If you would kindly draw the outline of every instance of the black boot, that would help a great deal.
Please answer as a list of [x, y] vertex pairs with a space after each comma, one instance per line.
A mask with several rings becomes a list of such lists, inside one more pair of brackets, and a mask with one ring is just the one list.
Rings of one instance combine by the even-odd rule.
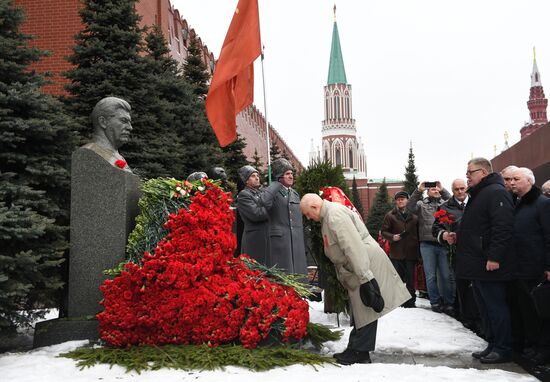
[[354, 351], [353, 350], [349, 348], [347, 348], [342, 352], [333, 354], [333, 358], [338, 359], [342, 357], [346, 357], [349, 356], [350, 353]]
[[357, 363], [371, 363], [369, 352], [364, 352], [351, 350], [348, 352], [344, 351], [341, 356], [335, 358], [338, 363], [344, 365], [349, 365]]
[[472, 355], [473, 358], [480, 359], [483, 357], [487, 356], [492, 350], [492, 345], [488, 345], [484, 350], [480, 351], [473, 352]]

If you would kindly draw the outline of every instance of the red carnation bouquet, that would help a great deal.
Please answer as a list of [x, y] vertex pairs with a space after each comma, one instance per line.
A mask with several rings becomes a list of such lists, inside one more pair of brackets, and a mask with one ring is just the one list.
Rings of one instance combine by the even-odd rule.
[[158, 245], [152, 253], [145, 253], [141, 265], [129, 262], [120, 275], [112, 280], [106, 280], [102, 286], [104, 311], [98, 314], [101, 338], [113, 346], [177, 344], [207, 344], [214, 346], [226, 343], [239, 343], [248, 348], [253, 348], [271, 336], [284, 342], [306, 337], [309, 318], [308, 304], [293, 288], [272, 282], [261, 271], [249, 269], [242, 257], [233, 258], [236, 241], [231, 229], [235, 217], [230, 209], [231, 199], [230, 195], [211, 183], [206, 183], [204, 193], [198, 192], [191, 198], [189, 207], [169, 216], [166, 226], [170, 232]]
[[[445, 209], [441, 209], [433, 213], [438, 223], [444, 226], [445, 230], [449, 232], [454, 232], [455, 224], [456, 220], [454, 215], [450, 214], [449, 215]], [[452, 258], [456, 251], [456, 246], [453, 242], [453, 244], [449, 244], [450, 262], [452, 262]]]

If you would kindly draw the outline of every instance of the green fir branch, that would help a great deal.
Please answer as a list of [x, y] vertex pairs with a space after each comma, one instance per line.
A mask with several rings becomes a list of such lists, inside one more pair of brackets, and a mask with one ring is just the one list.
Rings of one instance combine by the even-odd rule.
[[233, 345], [224, 345], [216, 347], [210, 347], [206, 345], [166, 345], [164, 346], [138, 346], [127, 348], [93, 347], [83, 347], [67, 353], [60, 354], [59, 356], [75, 360], [80, 370], [100, 364], [106, 364], [111, 367], [117, 365], [125, 368], [127, 372], [134, 371], [138, 373], [148, 370], [158, 370], [164, 368], [187, 370], [223, 370], [228, 366], [240, 366], [256, 371], [265, 371], [277, 367], [289, 366], [295, 364], [309, 365], [313, 367], [327, 363], [335, 364], [335, 359], [288, 346], [260, 347], [253, 349], [246, 349], [241, 346]]
[[316, 323], [309, 322], [307, 325], [307, 332], [308, 334], [306, 338], [310, 340], [313, 346], [318, 350], [321, 348], [322, 343], [330, 341], [337, 341], [341, 338], [343, 334], [343, 330], [338, 330], [334, 331], [324, 325]]
[[275, 283], [293, 288], [301, 298], [307, 298], [314, 295], [312, 286], [303, 282], [305, 277], [304, 275], [294, 274], [287, 274], [281, 269], [274, 266], [270, 268], [252, 259], [244, 257], [241, 257], [241, 259], [249, 269], [256, 271], [260, 271], [262, 274], [270, 279]]

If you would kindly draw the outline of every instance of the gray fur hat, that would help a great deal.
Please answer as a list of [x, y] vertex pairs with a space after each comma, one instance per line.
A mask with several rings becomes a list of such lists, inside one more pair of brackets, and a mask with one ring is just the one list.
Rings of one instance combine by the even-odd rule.
[[273, 179], [276, 180], [280, 179], [288, 170], [290, 170], [294, 171], [294, 170], [291, 164], [287, 159], [283, 158], [280, 158], [275, 160], [271, 163], [272, 169]]
[[186, 180], [189, 181], [202, 180], [200, 179], [207, 178], [208, 180], [208, 177], [206, 173], [204, 172], [193, 172], [188, 176]]
[[246, 183], [250, 176], [254, 173], [260, 173], [254, 167], [249, 165], [244, 165], [246, 166], [241, 167], [238, 171], [239, 176], [243, 183]]

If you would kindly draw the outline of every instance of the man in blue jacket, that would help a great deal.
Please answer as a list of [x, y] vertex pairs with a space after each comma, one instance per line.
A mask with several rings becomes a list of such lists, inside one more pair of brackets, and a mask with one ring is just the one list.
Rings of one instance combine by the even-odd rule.
[[494, 173], [490, 161], [484, 158], [474, 158], [468, 162], [466, 174], [470, 198], [463, 215], [457, 233], [456, 278], [472, 280], [476, 301], [478, 305], [488, 345], [485, 350], [472, 353], [473, 357], [487, 364], [510, 362], [512, 349], [512, 338], [510, 313], [506, 298], [507, 283], [514, 278], [514, 256], [512, 239], [514, 219], [514, 209], [511, 195], [505, 188], [503, 179], [498, 173]]

